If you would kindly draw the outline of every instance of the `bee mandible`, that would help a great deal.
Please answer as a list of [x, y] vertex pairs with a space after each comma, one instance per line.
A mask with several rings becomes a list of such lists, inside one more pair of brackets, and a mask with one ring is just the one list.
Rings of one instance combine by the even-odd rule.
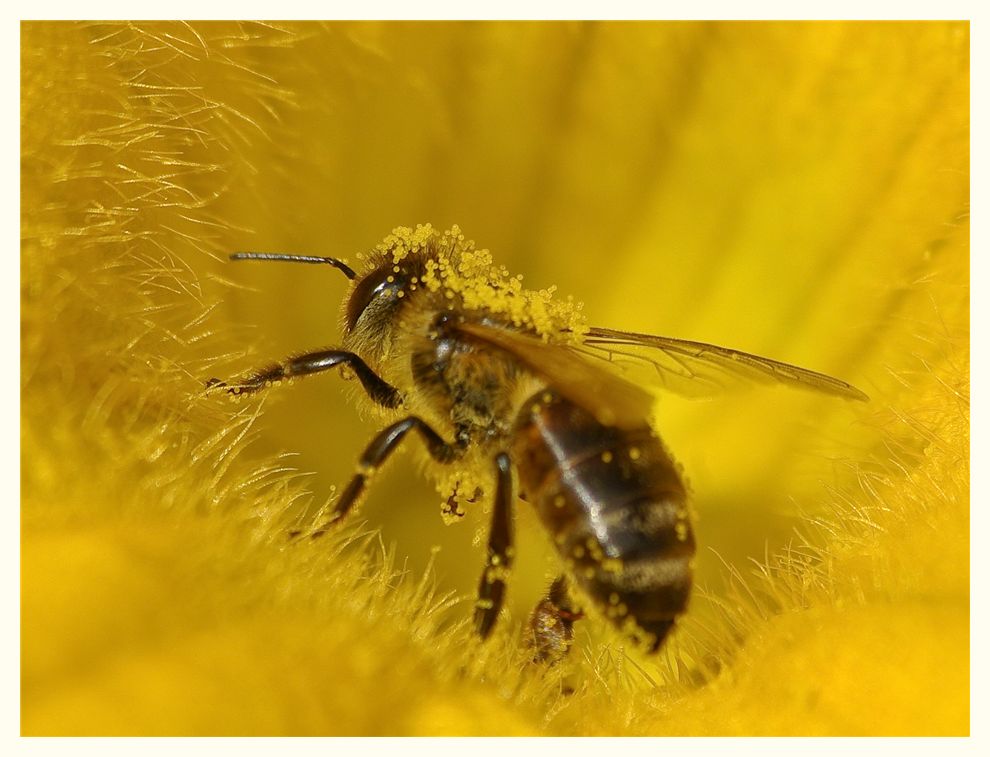
[[361, 501], [370, 479], [411, 432], [419, 436], [436, 466], [439, 488], [449, 493], [448, 514], [460, 513], [459, 493], [471, 491], [474, 499], [490, 488], [484, 470], [494, 481], [486, 560], [478, 587], [473, 623], [482, 640], [490, 636], [504, 601], [508, 575], [513, 562], [513, 511], [518, 497], [535, 508], [563, 563], [563, 572], [531, 616], [529, 627], [535, 658], [554, 662], [565, 656], [573, 638], [572, 624], [590, 608], [652, 651], [657, 650], [689, 603], [695, 547], [687, 494], [678, 467], [651, 424], [654, 396], [627, 372], [645, 368], [647, 382], [682, 394], [712, 393], [733, 376], [788, 385], [857, 400], [867, 397], [852, 385], [822, 374], [739, 351], [697, 342], [585, 326], [576, 306], [553, 296], [553, 290], [530, 291], [455, 228], [440, 234], [427, 225], [397, 229], [367, 257], [360, 273], [336, 258], [265, 253], [234, 253], [232, 259], [327, 264], [341, 271], [352, 283], [341, 308], [342, 346], [294, 356], [229, 384], [212, 378], [207, 385], [237, 395], [255, 392], [284, 379], [320, 373], [339, 365], [349, 368], [371, 400], [394, 419], [366, 446], [352, 479], [336, 501], [330, 518], [311, 529], [316, 538], [344, 519]]

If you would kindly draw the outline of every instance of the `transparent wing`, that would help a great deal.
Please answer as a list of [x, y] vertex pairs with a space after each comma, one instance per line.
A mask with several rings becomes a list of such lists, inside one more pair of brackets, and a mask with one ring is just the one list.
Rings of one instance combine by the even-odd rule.
[[640, 380], [688, 397], [711, 396], [722, 392], [741, 378], [760, 383], [775, 383], [866, 402], [869, 396], [852, 385], [827, 375], [737, 350], [692, 341], [592, 327], [585, 336], [580, 351], [589, 357], [595, 358], [632, 373]]
[[581, 354], [568, 345], [547, 343], [541, 339], [525, 333], [476, 323], [463, 323], [456, 326], [456, 330], [473, 339], [513, 357], [535, 374], [540, 376], [557, 392], [595, 415], [602, 424], [624, 428], [641, 428], [650, 416], [654, 399], [653, 395], [605, 366]]

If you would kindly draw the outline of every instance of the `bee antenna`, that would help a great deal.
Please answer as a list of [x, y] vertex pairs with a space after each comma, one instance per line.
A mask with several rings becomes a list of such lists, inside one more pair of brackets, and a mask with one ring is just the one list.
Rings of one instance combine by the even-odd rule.
[[272, 253], [250, 252], [237, 252], [230, 255], [230, 260], [269, 260], [316, 264], [328, 264], [338, 269], [350, 280], [354, 280], [358, 274], [341, 260], [330, 257], [326, 257]]

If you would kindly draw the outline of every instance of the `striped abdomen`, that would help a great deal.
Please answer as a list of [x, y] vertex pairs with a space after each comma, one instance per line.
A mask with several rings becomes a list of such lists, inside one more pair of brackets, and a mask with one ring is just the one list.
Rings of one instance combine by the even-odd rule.
[[592, 414], [551, 391], [540, 391], [526, 402], [516, 422], [513, 451], [523, 494], [534, 505], [580, 588], [617, 627], [643, 637], [656, 650], [686, 606], [691, 588], [691, 562], [695, 549], [686, 501], [686, 493], [675, 465], [646, 421], [640, 429], [627, 430], [601, 425]]

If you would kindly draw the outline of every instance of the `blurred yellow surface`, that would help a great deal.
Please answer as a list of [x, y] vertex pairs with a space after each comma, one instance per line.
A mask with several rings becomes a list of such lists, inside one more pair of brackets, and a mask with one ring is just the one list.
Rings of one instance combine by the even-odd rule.
[[[111, 24], [34, 22], [22, 24], [22, 727], [24, 734], [967, 734], [969, 730], [969, 29], [966, 23], [545, 23]], [[656, 659], [644, 657], [606, 629], [585, 623], [570, 664], [544, 674], [526, 665], [518, 627], [555, 573], [553, 554], [531, 511], [518, 512], [519, 556], [501, 629], [484, 648], [473, 639], [467, 620], [483, 557], [484, 512], [476, 508], [460, 525], [444, 526], [433, 487], [407, 454], [388, 467], [352, 526], [325, 544], [290, 545], [284, 534], [293, 520], [312, 516], [347, 478], [376, 422], [334, 375], [302, 382], [235, 405], [203, 393], [206, 378], [233, 376], [282, 355], [338, 343], [339, 273], [295, 266], [229, 265], [227, 252], [248, 249], [356, 257], [398, 226], [459, 226], [528, 286], [575, 295], [592, 324], [724, 344], [840, 376], [872, 395], [868, 405], [769, 388], [702, 403], [661, 396], [655, 421], [693, 488], [699, 544], [696, 597], [673, 640]]]

